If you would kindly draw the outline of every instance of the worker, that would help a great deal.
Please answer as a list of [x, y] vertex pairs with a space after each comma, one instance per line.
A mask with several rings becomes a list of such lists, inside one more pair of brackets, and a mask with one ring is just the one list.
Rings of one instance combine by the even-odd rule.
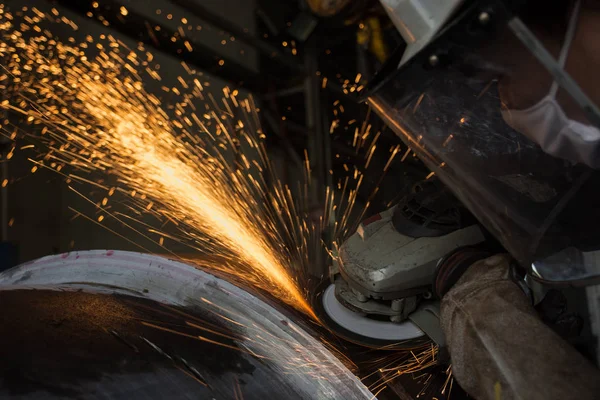
[[[511, 254], [482, 254], [466, 263], [442, 261], [437, 272], [434, 288], [441, 301], [441, 325], [446, 338], [455, 378], [470, 395], [477, 399], [600, 399], [600, 371], [539, 319], [525, 286], [514, 276], [524, 274], [531, 262], [576, 245], [573, 234], [555, 221], [593, 172], [589, 168], [600, 168], [600, 84], [596, 78], [600, 65], [600, 2], [592, 0], [528, 1], [524, 8], [511, 8], [518, 2], [500, 1], [447, 1], [445, 11], [427, 10], [427, 4], [421, 4], [420, 15], [430, 13], [430, 32], [417, 23], [410, 7], [419, 2], [396, 2], [381, 0], [408, 43], [397, 69], [372, 91], [369, 103], [505, 247]], [[558, 267], [566, 280], [574, 280], [585, 265], [577, 265], [572, 270], [566, 264]]]

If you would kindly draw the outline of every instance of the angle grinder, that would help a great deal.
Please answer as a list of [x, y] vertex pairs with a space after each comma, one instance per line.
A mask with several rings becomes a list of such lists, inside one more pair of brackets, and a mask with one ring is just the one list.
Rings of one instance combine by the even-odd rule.
[[337, 335], [351, 342], [373, 348], [411, 348], [430, 339], [443, 346], [444, 338], [439, 325], [439, 304], [434, 277], [440, 262], [470, 265], [474, 260], [482, 258], [483, 251], [476, 247], [485, 241], [483, 231], [473, 218], [441, 183], [434, 179], [416, 184], [410, 193], [397, 205], [362, 221], [356, 232], [342, 244], [330, 270], [329, 278], [320, 285], [314, 298], [314, 307], [322, 321]]

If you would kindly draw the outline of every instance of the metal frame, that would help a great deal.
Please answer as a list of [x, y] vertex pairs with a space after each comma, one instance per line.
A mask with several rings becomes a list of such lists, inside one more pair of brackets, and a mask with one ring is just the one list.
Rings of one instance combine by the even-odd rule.
[[[141, 15], [130, 9], [126, 17], [117, 13], [123, 3], [112, 0], [104, 0], [99, 3], [97, 8], [92, 7], [92, 1], [55, 0], [55, 2], [67, 9], [89, 19], [88, 13], [94, 14], [93, 20], [100, 24], [99, 16], [106, 20], [111, 28], [126, 36], [152, 47], [161, 52], [175, 57], [188, 64], [199, 68], [206, 72], [228, 81], [237, 86], [243, 87], [251, 91], [259, 92], [264, 90], [266, 83], [259, 73], [255, 72], [216, 52], [200, 42], [188, 39], [194, 51], [190, 52], [185, 46], [183, 41], [172, 42], [171, 39], [176, 32], [171, 29], [165, 27], [159, 22]], [[160, 31], [153, 30], [154, 26], [161, 26]], [[223, 65], [219, 65], [218, 60], [224, 60]]]
[[280, 51], [280, 49], [267, 42], [260, 39], [253, 35], [248, 33], [238, 26], [217, 14], [214, 13], [202, 5], [198, 1], [190, 0], [167, 0], [171, 3], [185, 9], [195, 16], [235, 36], [236, 39], [250, 46], [269, 57], [274, 61], [279, 63], [297, 72], [302, 72], [302, 65], [297, 62], [296, 59]]

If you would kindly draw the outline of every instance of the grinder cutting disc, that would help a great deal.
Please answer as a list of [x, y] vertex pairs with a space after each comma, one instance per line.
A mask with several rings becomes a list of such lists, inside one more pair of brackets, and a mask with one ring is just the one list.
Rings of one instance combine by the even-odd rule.
[[372, 348], [382, 349], [383, 348], [391, 350], [412, 348], [429, 340], [427, 336], [416, 325], [409, 321], [394, 323], [388, 320], [377, 319], [354, 312], [342, 305], [335, 296], [335, 285], [327, 281], [321, 284], [314, 299], [314, 308], [318, 316], [328, 329], [338, 336], [353, 343]]

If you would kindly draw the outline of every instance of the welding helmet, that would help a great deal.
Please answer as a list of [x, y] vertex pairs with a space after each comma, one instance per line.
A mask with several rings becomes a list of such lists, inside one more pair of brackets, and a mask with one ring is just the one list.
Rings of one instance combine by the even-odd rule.
[[[367, 101], [405, 143], [455, 194], [516, 259], [533, 273], [537, 261], [550, 259], [566, 249], [578, 251], [571, 232], [558, 222], [559, 217], [600, 165], [600, 113], [598, 109], [600, 86], [595, 79], [600, 63], [600, 55], [591, 48], [598, 42], [582, 40], [598, 23], [581, 2], [529, 0], [380, 0], [406, 42], [387, 62], [367, 88]], [[581, 256], [559, 257], [561, 266], [550, 263], [545, 276], [569, 280], [577, 275], [570, 272], [586, 270]], [[544, 272], [537, 271], [538, 278], [545, 279]], [[570, 266], [574, 271], [564, 272]]]

